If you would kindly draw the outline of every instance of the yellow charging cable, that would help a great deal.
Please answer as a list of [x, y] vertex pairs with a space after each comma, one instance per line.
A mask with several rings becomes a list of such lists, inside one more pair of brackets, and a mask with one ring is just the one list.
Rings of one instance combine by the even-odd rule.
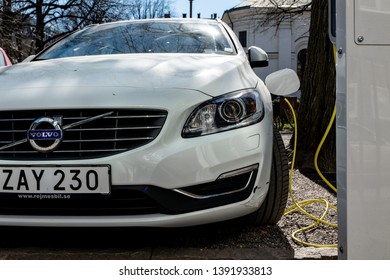
[[[290, 172], [289, 181], [289, 190], [293, 205], [285, 210], [284, 215], [287, 215], [299, 211], [314, 220], [314, 223], [306, 227], [300, 229], [293, 232], [291, 237], [296, 243], [301, 244], [305, 246], [310, 246], [318, 248], [337, 248], [337, 244], [324, 245], [306, 242], [298, 238], [297, 234], [310, 230], [322, 224], [332, 227], [337, 228], [337, 224], [332, 223], [325, 220], [325, 218], [329, 212], [330, 208], [337, 212], [337, 207], [331, 204], [325, 199], [310, 199], [298, 202], [294, 198], [292, 187], [293, 179], [293, 173], [295, 161], [297, 140], [297, 124], [296, 115], [294, 110], [290, 102], [285, 98], [285, 100], [292, 112], [294, 121], [294, 144], [293, 155]], [[329, 186], [336, 191], [336, 189], [321, 173], [318, 168], [317, 161], [319, 152], [326, 138], [333, 123], [336, 112], [336, 107], [335, 107], [332, 118], [324, 135], [317, 150], [315, 158], [315, 164], [317, 172], [319, 172], [320, 176], [326, 183]], [[317, 217], [307, 212], [304, 208], [314, 203], [319, 203], [325, 205], [325, 209], [323, 213], [320, 218]]]
[[331, 118], [325, 133], [323, 137], [320, 142], [315, 154], [314, 161], [315, 168], [317, 172], [321, 178], [333, 191], [337, 193], [337, 188], [332, 185], [325, 177], [320, 170], [318, 166], [318, 156], [323, 145], [323, 144], [325, 141], [334, 122], [336, 115], [336, 106], [335, 104], [334, 109]]
[[[318, 166], [318, 156], [323, 145], [323, 144], [325, 141], [334, 122], [336, 115], [336, 104], [335, 104], [331, 118], [324, 135], [320, 142], [315, 154], [314, 161], [315, 168], [317, 172], [321, 178], [331, 189], [337, 193], [337, 189], [326, 179], [320, 170]], [[336, 63], [336, 47], [337, 46], [333, 45], [333, 54], [335, 65]], [[293, 109], [292, 106], [291, 109]]]

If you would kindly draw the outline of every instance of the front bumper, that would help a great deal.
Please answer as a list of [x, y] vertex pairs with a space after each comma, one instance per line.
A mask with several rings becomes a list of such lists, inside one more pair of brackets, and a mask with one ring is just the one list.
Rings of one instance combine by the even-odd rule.
[[[104, 158], [73, 161], [72, 165], [110, 165], [112, 174], [111, 180], [113, 193], [107, 201], [101, 197], [76, 197], [69, 202], [60, 200], [31, 200], [27, 198], [10, 198], [9, 194], [0, 196], [0, 224], [14, 226], [138, 226], [164, 227], [186, 226], [216, 222], [236, 218], [256, 211], [260, 206], [268, 190], [270, 169], [272, 157], [272, 126], [266, 117], [262, 122], [248, 127], [217, 134], [189, 139], [174, 136], [170, 130], [173, 127], [182, 127], [182, 125], [167, 125], [159, 137], [152, 143], [131, 151]], [[257, 166], [249, 172], [234, 177], [218, 180], [221, 175], [252, 166]], [[6, 164], [15, 165], [50, 164], [50, 162], [36, 162], [7, 161]], [[139, 208], [130, 206], [138, 199], [147, 201], [147, 208], [142, 202]], [[228, 194], [208, 197], [213, 188], [215, 193], [230, 193]], [[68, 161], [55, 161], [59, 165], [68, 165]], [[238, 182], [234, 187], [228, 185], [234, 181]], [[191, 197], [190, 193], [198, 197]], [[116, 202], [110, 198], [117, 198]], [[4, 166], [5, 161], [0, 162]]]

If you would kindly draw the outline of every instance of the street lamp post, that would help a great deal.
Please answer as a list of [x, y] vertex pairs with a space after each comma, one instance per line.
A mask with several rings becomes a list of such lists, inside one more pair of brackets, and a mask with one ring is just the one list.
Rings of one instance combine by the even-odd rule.
[[192, 18], [192, 14], [193, 2], [195, 0], [189, 0], [190, 4], [190, 18]]

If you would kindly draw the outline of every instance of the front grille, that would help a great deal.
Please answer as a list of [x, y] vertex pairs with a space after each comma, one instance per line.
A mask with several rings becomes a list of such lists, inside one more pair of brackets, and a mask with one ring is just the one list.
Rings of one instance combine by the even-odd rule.
[[[112, 155], [134, 149], [153, 141], [159, 134], [163, 126], [167, 116], [167, 112], [162, 110], [130, 110], [126, 109], [122, 110], [98, 109], [80, 109], [78, 110], [49, 110], [43, 111], [39, 110], [8, 112], [0, 112], [0, 159], [7, 160], [74, 160], [80, 158], [94, 158]], [[41, 117], [62, 118], [63, 137], [62, 141], [56, 150], [48, 153], [44, 153], [36, 151], [27, 140], [27, 132], [34, 121]], [[39, 140], [42, 145], [48, 146], [47, 142], [52, 140]], [[21, 143], [13, 146], [12, 144], [19, 141]], [[100, 116], [96, 119], [90, 119], [97, 116]]]

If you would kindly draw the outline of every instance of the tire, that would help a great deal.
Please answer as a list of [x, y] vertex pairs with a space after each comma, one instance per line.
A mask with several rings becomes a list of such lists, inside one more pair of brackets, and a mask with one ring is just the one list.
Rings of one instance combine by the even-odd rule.
[[273, 225], [277, 223], [282, 216], [286, 206], [289, 190], [289, 171], [287, 153], [282, 139], [278, 130], [275, 126], [273, 129], [273, 148], [271, 172], [269, 189], [266, 197], [260, 208], [255, 212], [248, 216], [250, 221], [254, 225]]

